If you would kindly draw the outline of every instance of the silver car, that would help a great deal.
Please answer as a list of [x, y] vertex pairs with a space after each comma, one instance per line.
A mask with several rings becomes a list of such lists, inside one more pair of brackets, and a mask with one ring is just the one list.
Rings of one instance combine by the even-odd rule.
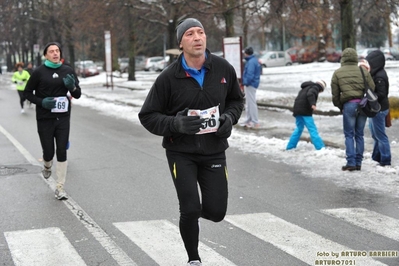
[[259, 58], [259, 61], [263, 68], [264, 67], [273, 67], [284, 66], [288, 66], [292, 65], [292, 61], [290, 56], [287, 52], [283, 51], [268, 51]]
[[160, 56], [155, 56], [157, 57], [149, 57], [146, 59], [146, 63], [144, 69], [146, 71], [157, 71], [158, 69], [158, 63], [163, 60], [164, 60], [164, 57]]

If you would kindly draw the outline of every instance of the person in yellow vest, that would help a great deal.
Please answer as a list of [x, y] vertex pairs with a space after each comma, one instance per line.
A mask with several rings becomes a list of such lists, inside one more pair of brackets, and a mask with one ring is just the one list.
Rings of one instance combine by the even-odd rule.
[[16, 68], [18, 70], [13, 74], [12, 78], [12, 82], [17, 83], [16, 87], [20, 98], [21, 112], [22, 113], [24, 113], [24, 103], [26, 99], [24, 95], [24, 93], [25, 87], [30, 76], [29, 72], [23, 69], [24, 65], [24, 62], [20, 62], [16, 64]]

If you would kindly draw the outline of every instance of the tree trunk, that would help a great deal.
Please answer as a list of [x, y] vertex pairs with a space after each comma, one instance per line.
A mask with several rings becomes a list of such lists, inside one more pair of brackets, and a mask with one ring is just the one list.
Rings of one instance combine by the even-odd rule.
[[224, 19], [225, 17], [226, 29], [226, 37], [234, 37], [235, 33], [234, 32], [234, 11], [231, 9], [230, 9], [223, 13]]
[[248, 38], [248, 23], [246, 14], [247, 10], [244, 8], [241, 9], [241, 13], [243, 24], [243, 43], [244, 47], [246, 47], [250, 44]]
[[129, 57], [128, 77], [128, 81], [134, 81], [136, 80], [135, 75], [135, 42], [136, 40], [134, 26], [134, 20], [130, 18], [131, 14], [131, 12], [129, 8], [127, 8], [128, 16], [127, 15], [128, 23], [129, 43], [129, 53], [128, 51]]
[[341, 13], [341, 23], [342, 45], [342, 50], [349, 47], [354, 48], [356, 48], [356, 43], [354, 25], [352, 6], [352, 0], [342, 0], [340, 1]]

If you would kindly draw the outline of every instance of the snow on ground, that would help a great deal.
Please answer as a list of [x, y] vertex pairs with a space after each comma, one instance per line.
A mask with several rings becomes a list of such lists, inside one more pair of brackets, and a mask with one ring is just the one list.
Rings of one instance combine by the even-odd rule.
[[[345, 149], [329, 147], [319, 151], [314, 150], [313, 144], [301, 140], [296, 150], [285, 151], [285, 147], [288, 141], [287, 137], [278, 138], [268, 136], [260, 131], [242, 130], [235, 127], [229, 140], [230, 146], [247, 153], [256, 153], [272, 161], [286, 163], [289, 167], [293, 167], [302, 174], [311, 178], [320, 178], [327, 179], [342, 187], [360, 189], [370, 192], [388, 195], [399, 198], [399, 148], [397, 132], [399, 126], [397, 121], [393, 121], [393, 126], [387, 130], [391, 142], [392, 158], [392, 167], [387, 169], [377, 166], [375, 162], [371, 160], [372, 140], [369, 135], [368, 124], [365, 129], [366, 144], [363, 163], [361, 171], [345, 172], [340, 169], [345, 163]], [[116, 85], [113, 90], [109, 88], [105, 89], [103, 85], [106, 81], [105, 74], [80, 80], [84, 95], [81, 99], [75, 100], [74, 104], [90, 107], [111, 116], [127, 120], [139, 124], [137, 115], [148, 91], [158, 73], [144, 72], [136, 72], [137, 81], [128, 81], [125, 74], [121, 77], [114, 75], [113, 80]], [[287, 67], [265, 68], [261, 78], [262, 88], [258, 89], [257, 97], [259, 101], [285, 103], [292, 104], [301, 83], [308, 80], [315, 81], [321, 79], [325, 80], [327, 84], [326, 90], [319, 96], [318, 109], [323, 111], [338, 110], [331, 104], [331, 92], [330, 83], [333, 72], [338, 68], [338, 63], [314, 63]], [[315, 115], [315, 120], [323, 139], [326, 138], [338, 143], [343, 147], [342, 116], [328, 117]], [[292, 131], [294, 127], [294, 120], [290, 112], [286, 110], [279, 110], [274, 117], [260, 117], [261, 123], [270, 128]], [[399, 96], [399, 75], [396, 74], [399, 68], [399, 60], [386, 63], [386, 68], [390, 81], [390, 96]], [[126, 88], [135, 88], [135, 90], [130, 90]]]

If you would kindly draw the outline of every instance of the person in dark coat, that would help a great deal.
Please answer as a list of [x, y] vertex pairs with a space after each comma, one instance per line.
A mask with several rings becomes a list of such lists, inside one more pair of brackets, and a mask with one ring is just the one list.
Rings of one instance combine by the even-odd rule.
[[81, 97], [81, 89], [79, 85], [79, 81], [72, 68], [66, 65], [61, 63], [62, 54], [61, 45], [56, 42], [50, 42], [45, 47], [43, 53], [46, 59], [44, 63], [33, 71], [25, 89], [25, 95], [28, 100], [36, 105], [36, 112], [37, 128], [43, 152], [43, 159], [44, 167], [42, 171], [43, 177], [48, 180], [52, 173], [53, 158], [56, 153], [57, 160], [56, 169], [57, 183], [55, 193], [55, 197], [60, 200], [64, 200], [68, 198], [64, 188], [67, 172], [67, 151], [70, 129], [70, 114], [71, 116], [70, 100], [67, 96], [68, 93], [77, 99]]
[[32, 75], [34, 68], [33, 70], [33, 66], [32, 62], [28, 62], [27, 66], [25, 70], [28, 71], [29, 74]]
[[193, 266], [203, 265], [198, 251], [199, 237], [199, 219], [203, 218], [215, 222], [223, 221], [227, 210], [228, 194], [228, 175], [225, 150], [229, 147], [227, 140], [232, 131], [232, 126], [236, 124], [241, 115], [244, 104], [244, 96], [240, 88], [234, 67], [223, 58], [213, 55], [206, 47], [206, 35], [203, 26], [197, 19], [187, 18], [176, 27], [177, 43], [182, 51], [181, 55], [160, 74], [151, 88], [139, 113], [140, 122], [147, 130], [156, 135], [163, 136], [163, 145], [165, 149], [170, 171], [177, 193], [180, 214], [179, 227], [181, 236], [188, 255], [188, 265]]
[[378, 102], [380, 103], [381, 109], [379, 113], [374, 117], [369, 119], [369, 126], [374, 143], [372, 155], [372, 159], [377, 162], [383, 167], [391, 165], [391, 158], [390, 143], [387, 135], [385, 129], [385, 119], [388, 114], [389, 110], [389, 102], [388, 98], [389, 90], [389, 82], [387, 74], [384, 68], [385, 66], [385, 57], [383, 53], [379, 50], [375, 50], [368, 54], [366, 58], [367, 61], [370, 66], [370, 73], [372, 77], [375, 84], [375, 92], [378, 97]]
[[286, 148], [288, 150], [296, 148], [302, 134], [304, 127], [306, 127], [310, 135], [311, 140], [316, 150], [319, 150], [325, 147], [325, 145], [321, 137], [320, 137], [312, 115], [314, 110], [316, 110], [316, 103], [318, 98], [318, 94], [324, 91], [326, 85], [325, 81], [322, 80], [315, 82], [308, 81], [301, 84], [301, 89], [298, 94], [295, 100], [294, 105], [293, 115], [296, 120], [296, 127], [294, 131], [291, 136]]

